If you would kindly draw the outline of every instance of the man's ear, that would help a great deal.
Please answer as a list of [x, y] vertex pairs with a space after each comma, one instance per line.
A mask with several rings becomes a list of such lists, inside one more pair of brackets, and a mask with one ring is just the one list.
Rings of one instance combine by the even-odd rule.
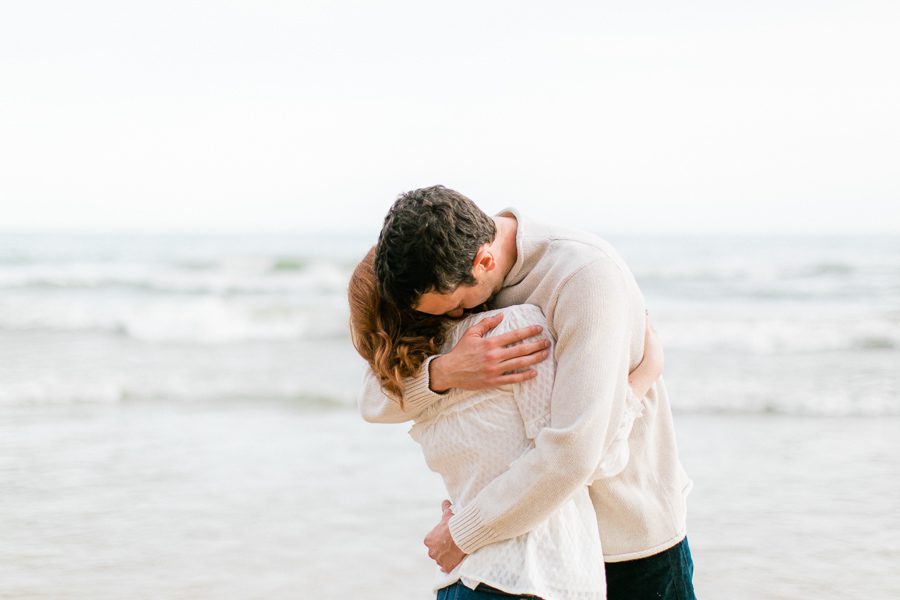
[[483, 244], [476, 254], [473, 263], [473, 273], [477, 274], [481, 271], [485, 272], [493, 270], [496, 266], [496, 262], [492, 250], [491, 252], [489, 244]]

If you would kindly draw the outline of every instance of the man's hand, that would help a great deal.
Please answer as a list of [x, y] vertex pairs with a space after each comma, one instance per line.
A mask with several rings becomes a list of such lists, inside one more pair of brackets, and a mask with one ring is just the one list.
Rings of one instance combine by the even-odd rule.
[[467, 330], [452, 351], [433, 360], [430, 364], [430, 389], [440, 393], [452, 388], [475, 390], [491, 388], [527, 380], [535, 376], [537, 371], [528, 368], [548, 358], [549, 340], [539, 340], [518, 344], [537, 335], [543, 330], [541, 326], [524, 327], [492, 338], [484, 337], [502, 321], [503, 313], [484, 319]]
[[450, 534], [448, 522], [453, 515], [449, 499], [442, 502], [443, 519], [428, 533], [423, 542], [429, 549], [428, 554], [439, 566], [442, 572], [449, 573], [461, 562], [466, 555], [455, 543]]

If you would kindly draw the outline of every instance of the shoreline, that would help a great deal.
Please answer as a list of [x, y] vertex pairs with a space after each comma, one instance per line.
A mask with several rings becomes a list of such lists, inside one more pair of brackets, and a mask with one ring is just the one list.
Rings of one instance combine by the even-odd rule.
[[[0, 526], [7, 534], [0, 544], [0, 597], [118, 599], [124, 589], [140, 589], [150, 597], [230, 599], [270, 595], [289, 597], [302, 589], [326, 600], [366, 591], [371, 598], [425, 597], [430, 591], [432, 567], [421, 545], [421, 537], [439, 519], [442, 484], [426, 467], [417, 446], [406, 435], [407, 426], [378, 426], [364, 423], [352, 409], [299, 409], [276, 402], [174, 404], [137, 402], [107, 405], [0, 407], [0, 466], [7, 491], [0, 500]], [[898, 418], [688, 414], [675, 414], [682, 460], [695, 484], [689, 499], [688, 533], [695, 561], [697, 594], [709, 598], [896, 597], [900, 594], [900, 576], [893, 567], [900, 559], [900, 514], [894, 505], [900, 494], [900, 440], [895, 440]]]

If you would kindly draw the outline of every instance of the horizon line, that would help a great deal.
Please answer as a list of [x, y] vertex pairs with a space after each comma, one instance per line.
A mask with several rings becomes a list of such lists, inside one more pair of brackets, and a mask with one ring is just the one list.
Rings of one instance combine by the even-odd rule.
[[[350, 237], [377, 236], [378, 231], [361, 229], [343, 230], [255, 228], [238, 229], [234, 228], [212, 229], [193, 228], [189, 229], [123, 229], [101, 228], [91, 229], [41, 228], [17, 227], [9, 228], [0, 226], [0, 235], [64, 235], [109, 236], [134, 235], [139, 236], [259, 236], [268, 235], [281, 236]], [[829, 229], [813, 230], [791, 229], [687, 229], [680, 231], [653, 229], [618, 229], [600, 230], [592, 228], [581, 228], [585, 231], [600, 235], [643, 235], [682, 236], [693, 235], [714, 237], [740, 235], [839, 236], [881, 236], [900, 235], [900, 229], [861, 229], [847, 230]]]

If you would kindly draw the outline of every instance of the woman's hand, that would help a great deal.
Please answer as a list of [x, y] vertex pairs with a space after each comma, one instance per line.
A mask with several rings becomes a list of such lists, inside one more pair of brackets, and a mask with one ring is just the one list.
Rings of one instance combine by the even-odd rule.
[[662, 346], [656, 333], [651, 324], [648, 313], [646, 320], [643, 357], [641, 362], [629, 375], [629, 385], [636, 396], [643, 397], [662, 374], [664, 367], [664, 355]]

